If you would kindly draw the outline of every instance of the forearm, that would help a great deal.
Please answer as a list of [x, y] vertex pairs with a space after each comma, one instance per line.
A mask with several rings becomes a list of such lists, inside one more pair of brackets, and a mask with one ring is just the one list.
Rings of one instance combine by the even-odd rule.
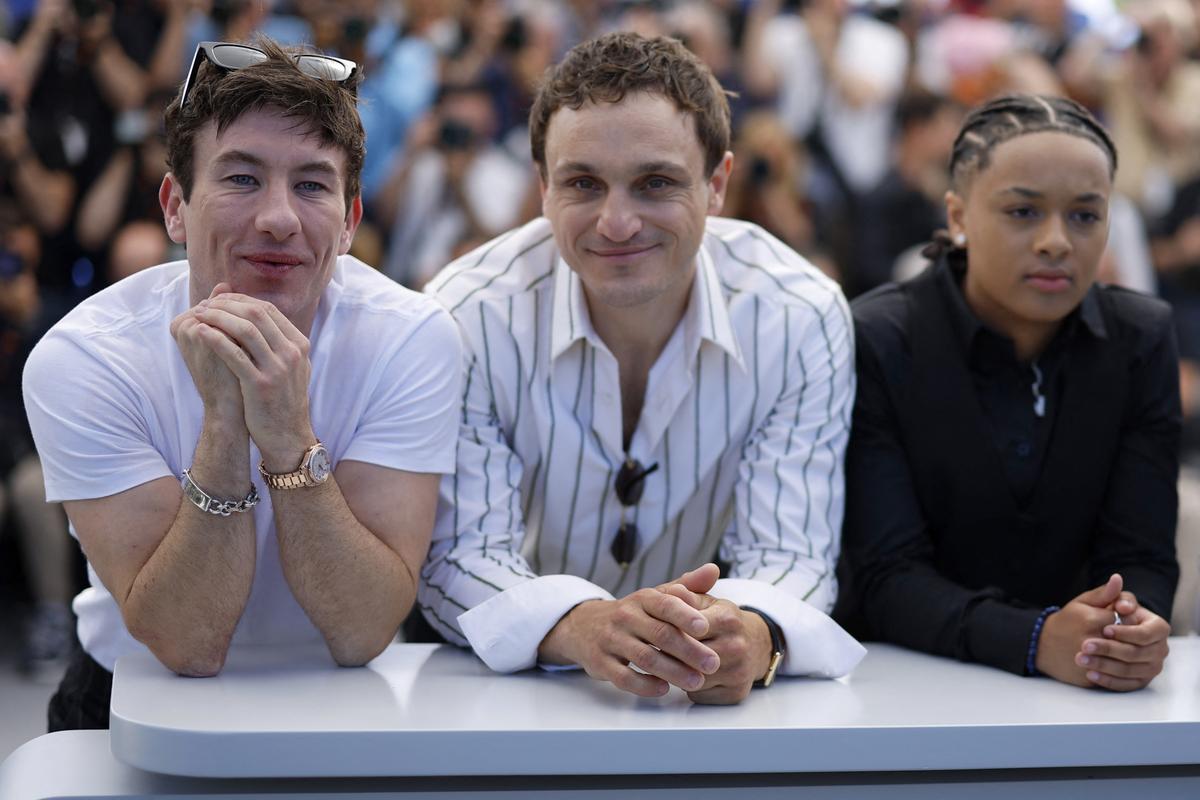
[[[253, 512], [235, 513], [225, 517], [204, 512], [184, 498], [172, 525], [135, 578], [126, 597], [119, 598], [124, 620], [132, 636], [148, 646], [162, 663], [179, 674], [194, 676], [211, 676], [222, 668], [230, 643], [249, 596], [255, 569], [256, 551]], [[250, 490], [249, 461], [249, 438], [243, 427], [205, 424], [190, 470], [194, 481], [212, 497], [223, 499], [243, 499]]]
[[40, 71], [54, 31], [54, 24], [47, 14], [37, 13], [16, 47], [22, 83], [22, 97], [27, 95]]
[[144, 104], [149, 90], [149, 76], [139, 65], [128, 57], [115, 37], [111, 35], [98, 44], [93, 65], [93, 70], [101, 92], [112, 107], [119, 112], [139, 108]]
[[11, 173], [13, 184], [25, 209], [39, 229], [48, 234], [58, 233], [68, 221], [75, 196], [75, 182], [68, 172], [49, 170], [43, 166], [32, 149], [28, 149], [14, 159]]
[[82, 201], [76, 225], [77, 239], [84, 248], [94, 250], [101, 248], [110, 238], [120, 222], [124, 209], [124, 199], [129, 187], [134, 168], [132, 151], [123, 147], [113, 157], [100, 176], [91, 187]]
[[[355, 518], [334, 478], [321, 485], [293, 490], [271, 490], [283, 573], [297, 600], [323, 636], [336, 662], [344, 666], [358, 666], [378, 656], [392, 640], [415, 600], [419, 563], [409, 563]], [[429, 534], [412, 527], [405, 535], [426, 538]]]
[[178, 82], [180, 65], [183, 61], [190, 12], [183, 5], [168, 3], [165, 22], [149, 66], [149, 81], [152, 89], [173, 88]]
[[1014, 604], [998, 590], [970, 590], [946, 578], [928, 564], [900, 563], [856, 574], [855, 590], [861, 593], [861, 608], [874, 637], [928, 653], [985, 664], [1018, 674], [1023, 673], [1032, 626], [1041, 609]]

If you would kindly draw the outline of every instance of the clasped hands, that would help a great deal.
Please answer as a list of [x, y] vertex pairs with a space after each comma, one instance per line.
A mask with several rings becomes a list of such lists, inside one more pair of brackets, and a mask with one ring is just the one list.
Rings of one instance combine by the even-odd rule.
[[772, 652], [770, 634], [762, 618], [731, 603], [708, 595], [720, 574], [715, 564], [708, 563], [658, 587], [641, 589], [619, 600], [587, 600], [570, 610], [543, 639], [538, 652], [542, 663], [577, 664], [593, 678], [609, 681], [621, 689], [643, 697], [662, 696], [672, 684], [683, 689], [694, 703], [733, 704], [745, 698], [755, 681], [765, 676]]
[[242, 425], [258, 446], [269, 472], [285, 472], [296, 468], [296, 458], [313, 442], [308, 406], [308, 388], [310, 372], [309, 341], [272, 303], [234, 292], [228, 283], [217, 283], [209, 297], [174, 319], [169, 326], [204, 404], [206, 418], [210, 416], [223, 425]]
[[[1114, 573], [1105, 584], [1081, 594], [1061, 609], [1047, 617], [1040, 635], [1036, 661], [1037, 671], [1064, 682], [1085, 687], [1101, 687], [1116, 691], [1130, 691], [1142, 688], [1161, 672], [1168, 652], [1167, 638], [1170, 632], [1168, 623], [1156, 614], [1141, 606], [1132, 592], [1123, 591], [1123, 577]], [[1116, 624], [1115, 612], [1121, 618], [1121, 624]]]

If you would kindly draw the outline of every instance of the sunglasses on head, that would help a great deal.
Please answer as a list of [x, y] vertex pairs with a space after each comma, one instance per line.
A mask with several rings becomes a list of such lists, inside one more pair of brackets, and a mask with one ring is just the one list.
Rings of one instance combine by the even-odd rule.
[[614, 489], [621, 506], [621, 522], [611, 547], [611, 554], [622, 569], [627, 567], [637, 553], [639, 533], [635, 524], [627, 520], [628, 509], [639, 502], [644, 490], [644, 481], [646, 477], [657, 470], [659, 465], [655, 463], [644, 469], [636, 460], [627, 458], [615, 478]]
[[[266, 61], [268, 56], [262, 49], [247, 45], [211, 41], [199, 43], [181, 93], [180, 108], [185, 106], [202, 62], [206, 61], [226, 71], [235, 71]], [[348, 81], [358, 72], [358, 65], [352, 61], [325, 55], [304, 53], [290, 55], [300, 71], [314, 78], [341, 83]]]

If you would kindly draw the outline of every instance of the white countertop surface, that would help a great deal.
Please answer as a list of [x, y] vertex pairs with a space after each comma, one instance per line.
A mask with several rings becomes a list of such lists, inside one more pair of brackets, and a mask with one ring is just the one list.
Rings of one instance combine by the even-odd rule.
[[1084, 689], [875, 644], [853, 675], [837, 681], [781, 678], [768, 690], [755, 690], [741, 706], [694, 706], [679, 689], [653, 701], [636, 698], [578, 672], [494, 675], [470, 653], [447, 646], [397, 644], [362, 669], [337, 668], [322, 647], [235, 647], [218, 677], [196, 680], [175, 676], [148, 655], [121, 658], [116, 667], [112, 705], [112, 752], [120, 761], [149, 771], [206, 777], [651, 774], [1001, 769], [1200, 763], [1200, 638], [1173, 638], [1165, 671], [1145, 690], [1124, 695]]

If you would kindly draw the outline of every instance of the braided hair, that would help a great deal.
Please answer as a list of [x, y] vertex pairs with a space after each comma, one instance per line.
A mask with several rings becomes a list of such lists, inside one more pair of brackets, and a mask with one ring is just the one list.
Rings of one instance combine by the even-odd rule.
[[[1088, 110], [1074, 101], [1063, 97], [1018, 94], [997, 97], [972, 110], [966, 117], [954, 142], [949, 165], [951, 184], [956, 192], [962, 192], [971, 178], [987, 167], [992, 152], [999, 144], [1022, 135], [1049, 131], [1074, 135], [1092, 142], [1102, 149], [1108, 158], [1110, 178], [1115, 173], [1117, 165], [1117, 151], [1108, 133]], [[947, 231], [937, 230], [932, 241], [921, 253], [934, 260], [954, 249], [955, 245]]]

